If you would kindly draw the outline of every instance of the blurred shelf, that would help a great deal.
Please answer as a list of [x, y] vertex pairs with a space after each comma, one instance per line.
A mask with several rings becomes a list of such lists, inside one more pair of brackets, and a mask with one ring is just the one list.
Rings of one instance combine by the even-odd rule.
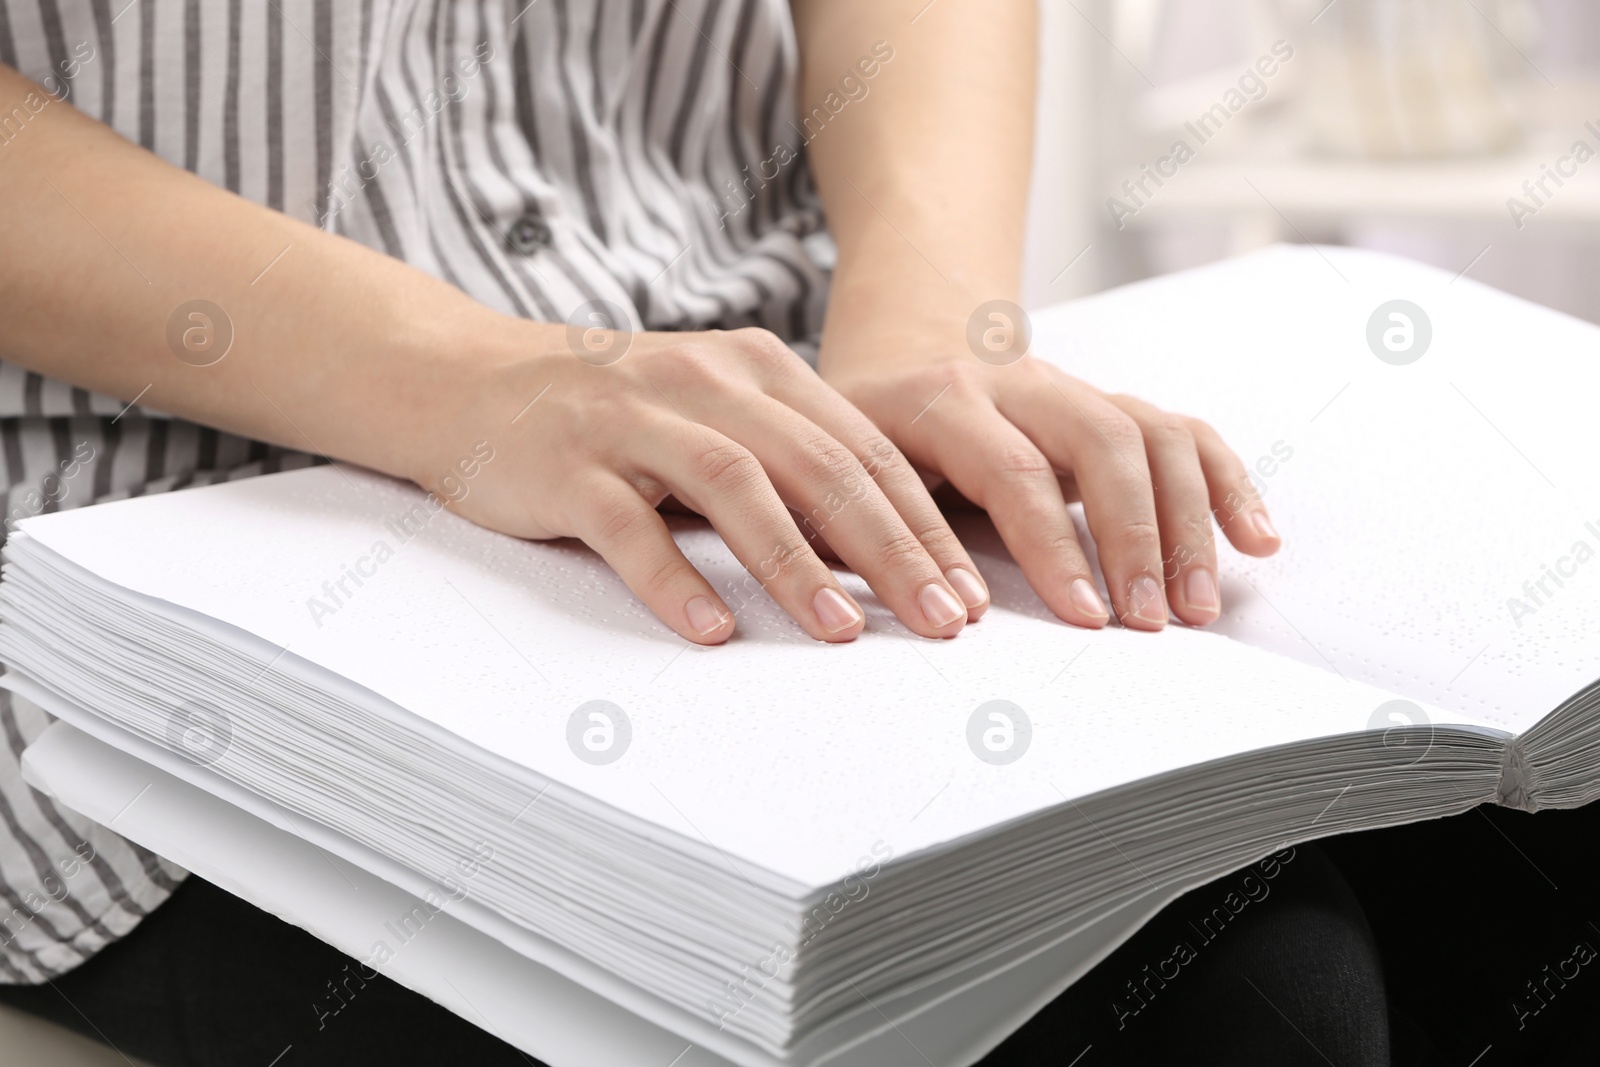
[[1354, 218], [1398, 217], [1450, 221], [1491, 221], [1516, 226], [1507, 200], [1514, 197], [1537, 210], [1523, 219], [1527, 227], [1556, 222], [1600, 225], [1600, 158], [1593, 159], [1562, 187], [1548, 183], [1551, 194], [1540, 207], [1524, 192], [1523, 183], [1542, 177], [1541, 164], [1553, 163], [1556, 156], [1528, 154], [1471, 161], [1398, 162], [1238, 159], [1214, 162], [1197, 159], [1185, 166], [1154, 193], [1127, 223], [1140, 226], [1182, 218], [1246, 215], [1286, 216], [1286, 223], [1319, 225]]
[[[1523, 217], [1525, 233], [1560, 226], [1600, 227], [1600, 91], [1592, 85], [1568, 85], [1557, 94], [1545, 92], [1523, 113], [1537, 116], [1519, 149], [1506, 154], [1434, 159], [1365, 159], [1316, 155], [1307, 149], [1305, 134], [1293, 110], [1285, 108], [1224, 130], [1158, 188], [1148, 182], [1152, 194], [1126, 222], [1135, 227], [1199, 219], [1261, 230], [1261, 239], [1292, 235], [1296, 228], [1324, 228], [1354, 219], [1502, 223], [1515, 232], [1519, 229], [1508, 202], [1514, 197], [1535, 211]], [[1558, 187], [1551, 177], [1536, 201], [1523, 186], [1537, 182], [1581, 139], [1594, 154]], [[1154, 158], [1110, 168], [1110, 192], [1132, 205], [1119, 186]], [[1145, 135], [1147, 145], [1164, 143], [1152, 130]]]

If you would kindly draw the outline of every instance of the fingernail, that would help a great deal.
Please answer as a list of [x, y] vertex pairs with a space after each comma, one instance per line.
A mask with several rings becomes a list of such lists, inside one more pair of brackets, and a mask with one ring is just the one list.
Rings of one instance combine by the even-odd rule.
[[1206, 612], [1220, 612], [1220, 596], [1216, 580], [1210, 572], [1204, 569], [1197, 568], [1190, 571], [1184, 579], [1184, 591], [1187, 604], [1190, 608]]
[[707, 636], [723, 627], [726, 617], [711, 600], [701, 595], [691, 599], [686, 606], [686, 614], [690, 625], [700, 636]]
[[1125, 619], [1136, 619], [1149, 625], [1162, 626], [1168, 621], [1168, 613], [1160, 586], [1149, 575], [1142, 575], [1130, 582], [1129, 595], [1130, 610]]
[[980, 607], [989, 600], [989, 594], [976, 574], [962, 567], [955, 567], [947, 571], [945, 577], [951, 586], [961, 598], [969, 609]]
[[922, 588], [918, 597], [920, 607], [927, 621], [935, 627], [943, 628], [966, 616], [967, 610], [944, 586], [937, 583], [929, 583]]
[[857, 624], [863, 618], [859, 609], [837, 590], [824, 587], [814, 596], [813, 605], [818, 620], [827, 633], [836, 634]]
[[1069, 596], [1073, 604], [1085, 615], [1103, 619], [1109, 618], [1109, 612], [1093, 584], [1085, 578], [1080, 577], [1074, 580], [1069, 587]]
[[1265, 538], [1275, 540], [1280, 539], [1278, 534], [1265, 511], [1257, 511], [1252, 514], [1250, 521], [1257, 534]]

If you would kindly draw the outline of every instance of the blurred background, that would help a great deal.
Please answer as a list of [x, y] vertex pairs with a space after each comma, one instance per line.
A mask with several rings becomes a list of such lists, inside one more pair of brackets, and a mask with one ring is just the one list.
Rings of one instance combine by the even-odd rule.
[[1586, 0], [1041, 0], [1040, 114], [1025, 288], [1026, 305], [1036, 307], [1283, 241], [1346, 244], [1398, 252], [1592, 321], [1600, 321], [1600, 5]]
[[[1038, 143], [1024, 296], [1033, 308], [1283, 241], [1349, 244], [1397, 252], [1600, 323], [1600, 2], [1589, 0], [1040, 0], [1042, 49]], [[129, 1062], [111, 1050], [0, 1008], [0, 1062], [122, 1066]]]

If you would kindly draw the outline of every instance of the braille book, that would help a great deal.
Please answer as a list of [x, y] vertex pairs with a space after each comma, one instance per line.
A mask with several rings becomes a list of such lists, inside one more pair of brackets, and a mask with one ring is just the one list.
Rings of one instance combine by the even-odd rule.
[[[952, 641], [923, 641], [902, 628], [852, 575], [843, 578], [870, 615], [864, 636], [848, 646], [815, 644], [761, 595], [738, 599], [739, 634], [723, 648], [691, 647], [653, 619], [594, 554], [574, 542], [529, 543], [472, 526], [414, 487], [350, 467], [328, 466], [25, 519], [6, 547], [0, 614], [4, 683], [84, 732], [242, 810], [269, 817], [418, 902], [345, 949], [377, 972], [394, 966], [443, 914], [690, 1045], [710, 1064], [971, 1063], [1185, 889], [1264, 863], [1298, 841], [1502, 804], [1528, 809], [1575, 806], [1597, 795], [1600, 721], [1600, 474], [1590, 434], [1600, 383], [1600, 330], [1435, 269], [1357, 250], [1283, 247], [1037, 313], [1031, 351], [1100, 386], [1208, 418], [1241, 454], [1285, 541], [1277, 557], [1248, 560], [1218, 541], [1225, 614], [1208, 630], [1075, 630], [1045, 610], [980, 514], [954, 519], [994, 593], [989, 615]], [[712, 529], [674, 519], [679, 544], [719, 589], [743, 589], [747, 578]]]

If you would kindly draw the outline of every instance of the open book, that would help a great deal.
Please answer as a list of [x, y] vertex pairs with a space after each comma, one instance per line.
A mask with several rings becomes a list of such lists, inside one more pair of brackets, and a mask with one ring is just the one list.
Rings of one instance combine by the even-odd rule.
[[[1225, 617], [1209, 631], [1077, 631], [1044, 610], [980, 516], [957, 522], [994, 594], [989, 616], [950, 642], [925, 642], [902, 629], [852, 576], [844, 579], [870, 613], [866, 635], [845, 647], [814, 644], [763, 598], [738, 598], [740, 635], [722, 649], [692, 648], [654, 621], [594, 554], [573, 543], [530, 544], [471, 526], [398, 481], [332, 466], [25, 519], [7, 546], [0, 605], [4, 684], [82, 729], [248, 811], [290, 813], [308, 840], [398, 886], [434, 886], [453, 917], [722, 1060], [739, 1064], [970, 1063], [1179, 893], [1299, 840], [1454, 813], [1488, 801], [1529, 808], [1579, 805], [1599, 793], [1600, 468], [1588, 451], [1600, 381], [1600, 330], [1441, 272], [1349, 249], [1282, 248], [1065, 305], [1035, 318], [1033, 351], [1100, 385], [1210, 418], [1252, 467], [1287, 546], [1272, 560], [1247, 560], [1221, 545]], [[745, 576], [712, 531], [683, 521], [676, 536], [719, 589], [743, 589]], [[381, 971], [404, 945], [405, 924], [358, 956]]]

